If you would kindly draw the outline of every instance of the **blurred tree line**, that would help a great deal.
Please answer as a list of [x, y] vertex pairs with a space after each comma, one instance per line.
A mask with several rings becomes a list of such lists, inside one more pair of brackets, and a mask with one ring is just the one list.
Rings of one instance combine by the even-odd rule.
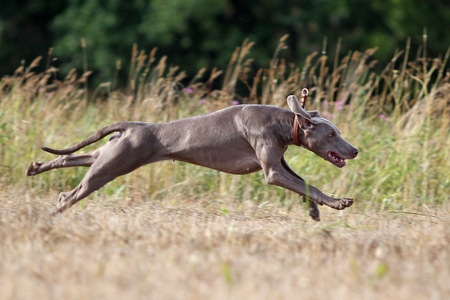
[[430, 56], [444, 54], [449, 46], [450, 4], [447, 0], [267, 0], [112, 0], [3, 0], [0, 9], [0, 75], [11, 74], [23, 61], [27, 64], [37, 56], [46, 56], [49, 48], [53, 48], [53, 56], [58, 58], [63, 72], [74, 67], [82, 71], [85, 63], [99, 81], [112, 81], [118, 59], [126, 69], [131, 55], [132, 45], [137, 42], [139, 49], [150, 50], [157, 46], [159, 56], [167, 55], [169, 64], [178, 66], [192, 77], [201, 67], [225, 69], [233, 50], [247, 38], [255, 42], [251, 55], [258, 64], [268, 64], [280, 37], [289, 33], [288, 48], [283, 54], [288, 61], [300, 63], [310, 52], [322, 50], [324, 38], [327, 38], [327, 52], [333, 55], [340, 38], [340, 51], [345, 54], [349, 51], [378, 47], [376, 58], [382, 62], [386, 62], [393, 57], [396, 48], [404, 49], [408, 37], [412, 38], [412, 46], [417, 49], [422, 43], [423, 29], [428, 29], [427, 50]]

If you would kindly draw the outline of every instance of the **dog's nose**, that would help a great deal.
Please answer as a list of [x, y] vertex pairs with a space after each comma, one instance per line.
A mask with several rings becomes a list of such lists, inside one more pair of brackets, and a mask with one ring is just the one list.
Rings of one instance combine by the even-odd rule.
[[359, 152], [360, 151], [356, 148], [353, 148], [353, 151], [352, 151], [354, 155], [355, 158]]

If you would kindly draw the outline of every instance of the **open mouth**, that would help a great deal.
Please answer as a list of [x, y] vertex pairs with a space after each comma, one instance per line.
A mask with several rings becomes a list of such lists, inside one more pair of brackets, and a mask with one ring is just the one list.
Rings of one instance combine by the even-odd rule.
[[340, 168], [344, 167], [347, 164], [344, 158], [343, 158], [336, 153], [331, 151], [330, 150], [327, 154], [329, 161], [335, 165], [336, 166]]

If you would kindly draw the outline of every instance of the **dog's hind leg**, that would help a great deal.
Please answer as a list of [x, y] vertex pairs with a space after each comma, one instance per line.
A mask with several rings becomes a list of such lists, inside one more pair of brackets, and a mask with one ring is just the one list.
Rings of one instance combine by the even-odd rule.
[[52, 213], [54, 215], [63, 212], [77, 202], [81, 200], [111, 181], [116, 177], [111, 175], [105, 176], [93, 176], [87, 173], [86, 175], [77, 187], [73, 190], [69, 192], [61, 192], [58, 199], [58, 203], [55, 209]]
[[139, 146], [134, 145], [135, 140], [122, 139], [120, 142], [107, 144], [95, 159], [84, 177], [78, 186], [73, 190], [69, 192], [64, 192], [60, 194], [57, 206], [53, 214], [64, 211], [79, 201], [102, 187], [109, 182], [120, 176], [124, 175], [133, 171], [143, 165], [156, 161], [151, 159], [156, 154], [155, 150], [147, 147], [147, 143], [143, 143]]
[[45, 162], [31, 162], [26, 171], [26, 176], [33, 176], [49, 170], [54, 169], [68, 167], [73, 167], [80, 166], [89, 167], [93, 164], [95, 160], [98, 155], [98, 149], [86, 154], [76, 155], [71, 154], [69, 155], [63, 155], [51, 161]]

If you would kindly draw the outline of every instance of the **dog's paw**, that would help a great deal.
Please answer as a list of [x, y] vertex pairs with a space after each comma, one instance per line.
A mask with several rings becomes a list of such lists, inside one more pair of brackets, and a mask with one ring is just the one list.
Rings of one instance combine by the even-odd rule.
[[[317, 203], [316, 203], [311, 200], [310, 199], [309, 204], [308, 211], [309, 215], [312, 219], [316, 221], [320, 221], [320, 212], [318, 208]], [[305, 196], [303, 196], [302, 199], [305, 204], [307, 201]]]
[[36, 162], [31, 162], [26, 171], [26, 175], [28, 176], [32, 176], [38, 174], [38, 170], [42, 163]]
[[350, 207], [353, 203], [354, 202], [352, 198], [343, 198], [339, 199], [334, 203], [333, 208], [337, 209], [338, 210], [342, 210], [348, 207]]
[[314, 220], [318, 222], [319, 220], [320, 222], [320, 212], [317, 206], [310, 206], [308, 210], [309, 210], [309, 216]]

